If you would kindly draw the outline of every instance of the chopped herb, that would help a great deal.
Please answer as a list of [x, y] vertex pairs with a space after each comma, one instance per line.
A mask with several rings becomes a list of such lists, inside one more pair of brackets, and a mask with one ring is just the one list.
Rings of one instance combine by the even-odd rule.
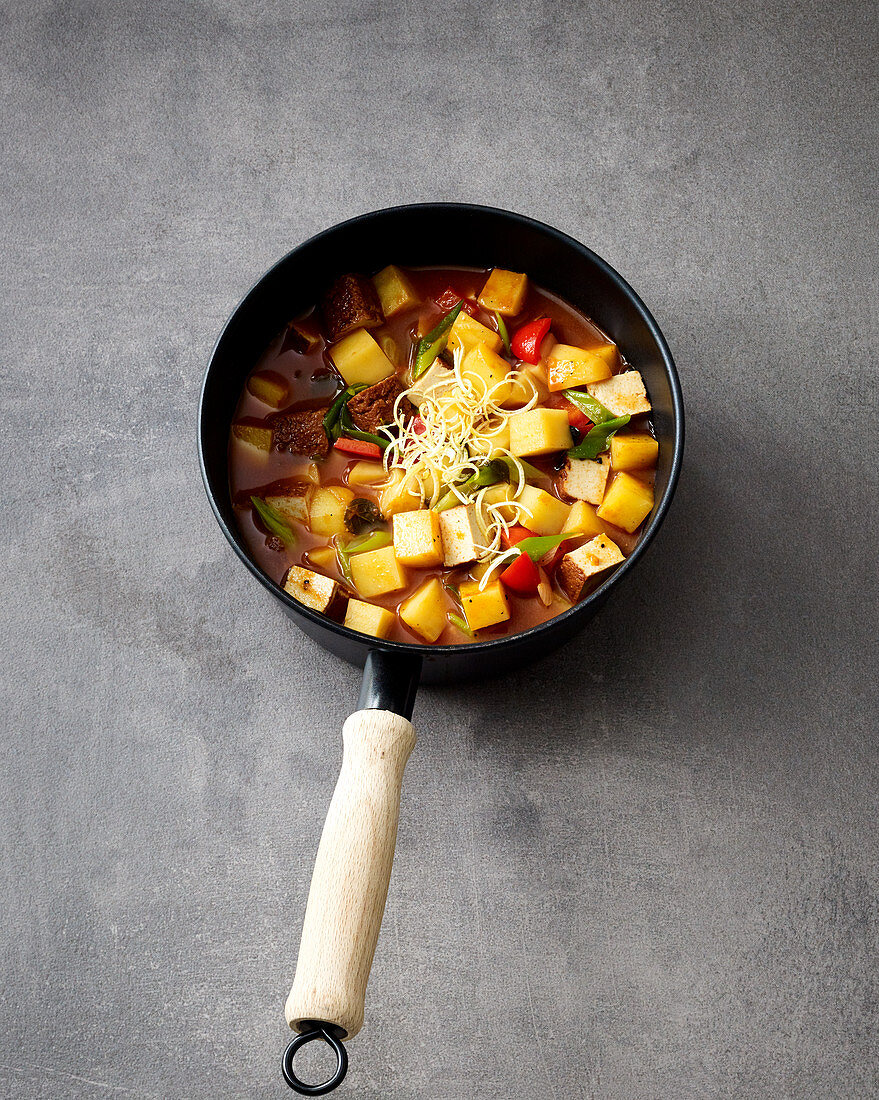
[[503, 318], [499, 312], [495, 311], [495, 315], [498, 333], [501, 338], [507, 355], [511, 356], [511, 347], [509, 335]]
[[567, 452], [568, 457], [579, 459], [594, 459], [602, 452], [608, 448], [611, 436], [620, 428], [624, 427], [630, 420], [630, 416], [625, 415], [595, 425], [583, 438], [578, 444]]
[[417, 380], [432, 364], [440, 353], [445, 350], [448, 339], [448, 333], [463, 306], [463, 299], [439, 322], [437, 326], [421, 339], [417, 346], [415, 361], [412, 372], [413, 380]]
[[250, 500], [260, 519], [263, 524], [271, 534], [283, 540], [285, 544], [292, 546], [296, 541], [296, 535], [280, 514], [263, 500], [256, 496], [251, 496]]
[[366, 498], [358, 497], [352, 500], [347, 507], [344, 516], [344, 522], [348, 531], [355, 535], [359, 535], [368, 528], [384, 522], [384, 517], [376, 504]]

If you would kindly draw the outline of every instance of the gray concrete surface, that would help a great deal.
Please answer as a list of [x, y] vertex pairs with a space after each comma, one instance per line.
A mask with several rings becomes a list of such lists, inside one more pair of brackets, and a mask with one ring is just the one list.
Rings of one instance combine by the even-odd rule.
[[879, 1095], [877, 984], [876, 513], [876, 17], [871, 4], [459, 3], [55, 3], [31, 0], [2, 5], [2, 419], [3, 535], [2, 1038], [0, 1092], [4, 1097], [271, 1098], [286, 1095], [278, 1074], [283, 1018], [312, 857], [338, 764], [338, 729], [356, 697], [358, 675], [305, 642], [228, 551], [204, 501], [194, 455], [195, 402], [203, 368], [222, 321], [251, 281], [294, 243], [344, 217], [392, 203], [437, 199], [494, 203], [550, 221], [589, 244], [627, 275], [655, 312], [677, 355], [689, 409], [689, 451], [676, 505], [657, 545], [626, 591], [574, 646], [513, 680], [421, 695], [389, 909], [345, 1095], [372, 1100], [496, 1098], [863, 1098]]

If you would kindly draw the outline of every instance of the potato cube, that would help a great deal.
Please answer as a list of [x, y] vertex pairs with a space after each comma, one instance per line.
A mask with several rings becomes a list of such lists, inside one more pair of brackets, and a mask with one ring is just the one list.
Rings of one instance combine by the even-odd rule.
[[631, 370], [614, 376], [604, 381], [599, 381], [587, 385], [588, 392], [616, 416], [633, 415], [650, 411], [651, 407], [641, 375], [638, 371]]
[[616, 473], [613, 481], [596, 513], [598, 517], [632, 534], [654, 507], [654, 495], [652, 487], [647, 485], [625, 472]]
[[511, 387], [506, 380], [510, 365], [500, 356], [485, 344], [479, 344], [465, 355], [460, 368], [461, 380], [472, 386], [478, 400], [483, 400], [490, 392], [492, 401], [497, 404], [502, 404], [510, 397]]
[[335, 607], [336, 602], [340, 597], [340, 589], [338, 583], [330, 578], [302, 567], [294, 565], [289, 568], [284, 579], [283, 587], [285, 591], [306, 606], [325, 614]]
[[434, 400], [456, 388], [456, 381], [454, 373], [441, 360], [437, 359], [421, 377], [413, 382], [411, 386], [406, 390], [406, 395], [413, 404], [419, 407], [427, 396]]
[[570, 506], [544, 490], [526, 483], [516, 500], [525, 510], [518, 522], [538, 535], [557, 534], [561, 532], [570, 511]]
[[469, 453], [473, 456], [483, 456], [487, 458], [492, 458], [499, 454], [509, 452], [510, 440], [509, 426], [505, 423], [493, 429], [487, 429], [483, 426], [477, 429], [481, 434], [475, 436], [468, 444]]
[[449, 604], [449, 599], [440, 581], [435, 576], [426, 582], [399, 607], [400, 618], [407, 626], [429, 642], [435, 642], [442, 633], [447, 624], [446, 614]]
[[608, 461], [568, 458], [560, 476], [559, 485], [562, 492], [571, 497], [596, 505], [600, 504], [604, 496], [610, 466]]
[[404, 588], [408, 582], [406, 572], [396, 559], [393, 544], [376, 550], [352, 554], [349, 560], [352, 577], [358, 593], [367, 598], [379, 596]]
[[251, 394], [261, 401], [277, 409], [285, 405], [289, 397], [289, 386], [285, 379], [274, 371], [263, 371], [251, 375], [247, 382], [247, 388]]
[[286, 519], [301, 523], [307, 523], [309, 502], [314, 490], [313, 483], [303, 481], [291, 488], [288, 493], [281, 495], [268, 495], [264, 498], [266, 503]]
[[380, 381], [394, 373], [394, 365], [370, 333], [365, 328], [359, 328], [331, 347], [329, 353], [334, 364], [348, 385], [364, 384], [371, 385]]
[[582, 386], [612, 377], [612, 372], [607, 360], [595, 351], [564, 344], [555, 344], [547, 359], [546, 364], [548, 389], [555, 391]]
[[509, 419], [510, 435], [510, 450], [513, 455], [521, 457], [542, 455], [571, 448], [573, 444], [567, 413], [564, 409], [551, 409], [540, 407], [512, 414]]
[[483, 516], [487, 522], [488, 516], [485, 506], [490, 505], [496, 506], [496, 510], [506, 522], [516, 522], [520, 514], [519, 510], [510, 503], [515, 500], [515, 487], [508, 483], [501, 483], [486, 489], [482, 497], [483, 507]]
[[443, 560], [443, 553], [438, 514], [428, 509], [398, 513], [393, 516], [393, 539], [396, 557], [401, 564], [421, 568], [426, 568], [442, 564]]
[[483, 541], [483, 535], [475, 507], [472, 503], [447, 509], [439, 513], [439, 519], [443, 551], [443, 562], [446, 567], [453, 567], [474, 561], [478, 555], [477, 546]]
[[510, 612], [506, 595], [501, 581], [497, 580], [486, 585], [484, 591], [480, 592], [478, 580], [461, 584], [459, 591], [464, 612], [470, 629], [476, 631], [509, 620]]
[[506, 316], [514, 316], [520, 312], [523, 306], [528, 287], [527, 275], [501, 269], [494, 269], [489, 276], [478, 298], [479, 304], [489, 312], [497, 312]]
[[354, 492], [342, 486], [329, 486], [316, 489], [309, 506], [308, 520], [311, 531], [317, 535], [328, 536], [340, 535], [346, 532], [344, 517], [347, 506], [354, 497]]
[[606, 533], [605, 526], [597, 517], [595, 507], [582, 500], [578, 500], [572, 506], [567, 519], [560, 533], [579, 532], [589, 537], [593, 537]]
[[587, 582], [590, 578], [624, 561], [624, 556], [617, 545], [606, 534], [600, 534], [584, 545], [564, 555], [557, 569], [557, 576], [561, 586], [572, 601], [576, 602], [580, 597]]
[[635, 432], [625, 434], [615, 433], [610, 440], [611, 461], [615, 470], [621, 471], [652, 468], [656, 463], [659, 447], [657, 442], [648, 432]]
[[509, 394], [501, 404], [506, 408], [517, 408], [526, 404], [536, 397], [536, 405], [545, 401], [549, 393], [546, 383], [543, 367], [539, 364], [532, 365], [523, 363], [516, 370], [513, 377], [509, 379]]
[[377, 273], [372, 280], [377, 292], [385, 318], [388, 319], [405, 309], [418, 304], [419, 298], [415, 289], [408, 277], [402, 270], [394, 265], [389, 265]]
[[455, 320], [449, 332], [448, 346], [453, 352], [460, 347], [465, 354], [481, 344], [486, 344], [493, 351], [497, 352], [502, 345], [502, 339], [498, 333], [477, 321], [462, 309]]
[[232, 425], [233, 437], [254, 448], [267, 454], [270, 452], [272, 444], [272, 428], [242, 423]]
[[401, 469], [394, 469], [391, 473], [387, 484], [379, 491], [380, 509], [386, 518], [399, 513], [422, 508], [422, 502], [419, 479], [413, 474], [405, 475]]
[[357, 488], [369, 485], [374, 485], [387, 481], [388, 475], [382, 462], [358, 461], [350, 466], [347, 473], [347, 481], [349, 485]]
[[335, 548], [331, 546], [324, 545], [311, 548], [307, 553], [307, 557], [308, 561], [322, 571], [328, 571], [337, 567], [337, 558]]
[[344, 625], [349, 628], [379, 638], [387, 638], [395, 623], [395, 615], [389, 610], [377, 605], [354, 599], [350, 599], [347, 606]]

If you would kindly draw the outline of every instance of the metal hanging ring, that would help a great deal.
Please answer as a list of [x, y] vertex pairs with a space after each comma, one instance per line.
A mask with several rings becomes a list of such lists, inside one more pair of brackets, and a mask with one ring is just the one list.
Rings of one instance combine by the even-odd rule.
[[[310, 1029], [296, 1036], [288, 1045], [282, 1058], [282, 1074], [289, 1087], [302, 1095], [317, 1096], [329, 1093], [340, 1085], [344, 1079], [348, 1068], [348, 1058], [346, 1049], [341, 1041], [333, 1032], [332, 1025], [314, 1024]], [[297, 1051], [306, 1044], [321, 1038], [336, 1053], [337, 1061], [336, 1070], [328, 1080], [320, 1084], [308, 1084], [300, 1080], [294, 1071], [293, 1062]]]

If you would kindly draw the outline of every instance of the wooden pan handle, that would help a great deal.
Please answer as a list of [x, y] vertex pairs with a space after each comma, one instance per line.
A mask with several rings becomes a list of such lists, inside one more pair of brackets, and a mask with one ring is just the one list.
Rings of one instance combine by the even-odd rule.
[[385, 906], [395, 847], [403, 772], [416, 740], [412, 724], [397, 714], [381, 710], [360, 710], [345, 722], [343, 733], [343, 762], [319, 845], [305, 914], [295, 977], [284, 1011], [291, 1029], [302, 1031], [304, 1021], [320, 1021], [341, 1027], [349, 1040], [360, 1030], [363, 1020], [365, 993]]

